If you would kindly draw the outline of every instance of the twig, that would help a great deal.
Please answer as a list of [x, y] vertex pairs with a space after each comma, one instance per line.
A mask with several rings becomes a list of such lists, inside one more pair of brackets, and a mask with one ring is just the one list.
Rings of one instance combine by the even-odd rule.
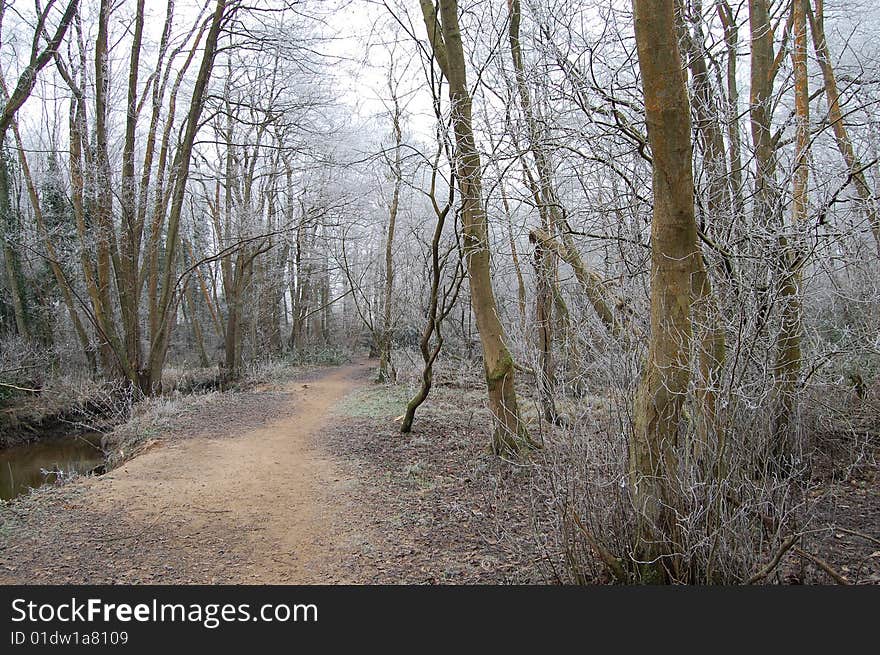
[[874, 543], [880, 546], [880, 540], [865, 533], [856, 530], [835, 526], [833, 530], [846, 533], [861, 537]]
[[7, 383], [0, 382], [0, 386], [10, 388], [21, 391], [36, 393], [38, 393], [42, 390], [22, 387]]
[[577, 514], [574, 510], [570, 509], [569, 512], [574, 520], [576, 525], [597, 553], [602, 561], [607, 566], [618, 581], [624, 583], [628, 582], [629, 578], [618, 559], [611, 554], [606, 548], [595, 540], [589, 531], [586, 530]]
[[818, 566], [837, 582], [839, 585], [850, 585], [849, 581], [832, 567], [824, 560], [817, 556], [803, 550], [799, 548], [795, 547], [794, 550], [797, 554], [808, 559]]
[[781, 546], [770, 562], [747, 580], [746, 584], [750, 585], [755, 583], [770, 575], [777, 566], [782, 558], [794, 545], [801, 537], [801, 534], [796, 534], [788, 537]]

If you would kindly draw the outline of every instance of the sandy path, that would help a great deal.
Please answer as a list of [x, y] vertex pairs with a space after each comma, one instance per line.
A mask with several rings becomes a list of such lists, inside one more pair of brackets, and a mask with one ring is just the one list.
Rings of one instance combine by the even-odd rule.
[[[312, 583], [349, 581], [341, 562], [368, 539], [349, 511], [357, 481], [343, 471], [340, 465], [319, 449], [313, 437], [328, 420], [329, 409], [364, 380], [364, 365], [352, 365], [324, 372], [311, 381], [290, 383], [284, 388], [290, 395], [288, 411], [265, 427], [239, 435], [225, 433], [222, 425], [216, 425], [215, 435], [173, 442], [145, 453], [105, 476], [87, 481], [90, 488], [84, 500], [96, 513], [111, 506], [123, 510], [128, 526], [143, 526], [145, 533], [165, 535], [163, 552], [177, 552], [204, 575], [196, 575], [194, 582], [261, 583]], [[147, 578], [164, 578], [169, 561], [141, 551], [138, 538], [131, 537], [131, 572]]]

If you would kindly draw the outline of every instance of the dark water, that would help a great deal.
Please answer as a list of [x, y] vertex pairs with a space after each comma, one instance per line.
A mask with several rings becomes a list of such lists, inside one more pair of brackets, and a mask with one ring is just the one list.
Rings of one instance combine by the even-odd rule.
[[55, 484], [62, 478], [74, 474], [85, 474], [104, 462], [104, 456], [100, 447], [101, 433], [87, 433], [62, 437], [46, 438], [34, 443], [0, 450], [0, 498], [8, 500], [24, 493], [30, 488], [48, 484]]

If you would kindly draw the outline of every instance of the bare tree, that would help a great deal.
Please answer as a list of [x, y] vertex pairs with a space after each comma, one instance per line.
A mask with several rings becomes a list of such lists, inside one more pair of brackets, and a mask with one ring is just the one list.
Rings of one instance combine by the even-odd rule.
[[467, 80], [465, 60], [458, 15], [458, 3], [454, 0], [440, 0], [439, 5], [439, 19], [431, 0], [421, 0], [422, 14], [434, 55], [449, 84], [449, 94], [456, 145], [456, 171], [462, 206], [462, 228], [472, 301], [483, 350], [483, 355], [490, 405], [495, 421], [492, 443], [494, 453], [517, 456], [524, 448], [532, 443], [521, 417], [514, 384], [515, 374], [513, 359], [505, 342], [505, 333], [498, 316], [490, 272], [487, 218], [482, 202], [480, 155], [476, 148], [471, 120], [472, 106]]

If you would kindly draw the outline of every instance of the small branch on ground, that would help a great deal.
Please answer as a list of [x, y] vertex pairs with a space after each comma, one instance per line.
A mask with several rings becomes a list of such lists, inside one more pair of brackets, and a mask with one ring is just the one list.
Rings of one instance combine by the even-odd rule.
[[811, 561], [815, 564], [836, 581], [839, 585], [849, 585], [850, 583], [847, 579], [832, 567], [823, 559], [811, 553], [805, 551], [799, 548], [794, 548], [794, 552], [803, 557]]
[[836, 525], [833, 529], [837, 532], [841, 532], [849, 534], [863, 538], [876, 544], [880, 546], [880, 540], [865, 533], [861, 532], [857, 530], [845, 528]]
[[800, 533], [788, 537], [783, 543], [777, 552], [768, 564], [748, 579], [746, 583], [750, 585], [755, 583], [765, 578], [773, 572], [778, 565], [785, 553], [788, 552], [801, 537]]

